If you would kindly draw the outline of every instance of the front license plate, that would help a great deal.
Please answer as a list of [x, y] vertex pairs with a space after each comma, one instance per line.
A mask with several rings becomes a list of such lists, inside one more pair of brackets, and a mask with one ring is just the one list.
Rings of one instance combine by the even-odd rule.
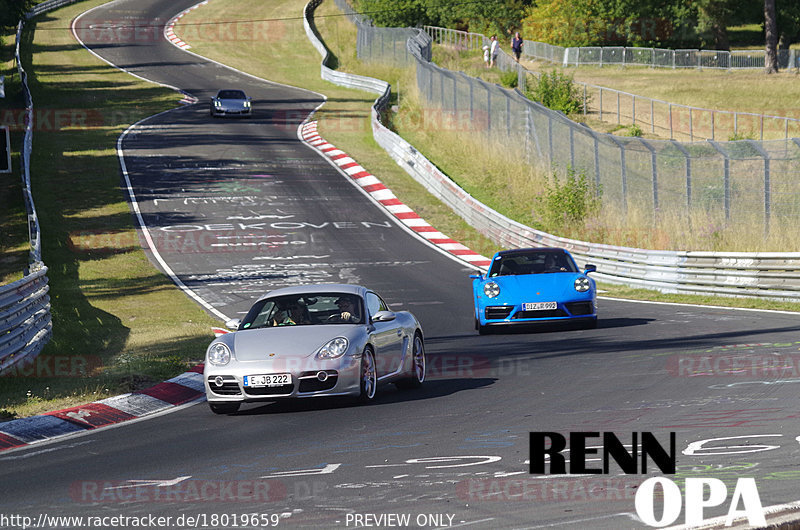
[[554, 302], [545, 302], [527, 303], [523, 303], [523, 310], [527, 311], [548, 310], [553, 310], [557, 309], [557, 302], [553, 301]]
[[292, 379], [291, 374], [271, 374], [267, 375], [256, 375], [244, 376], [244, 387], [270, 387], [287, 385], [292, 383]]

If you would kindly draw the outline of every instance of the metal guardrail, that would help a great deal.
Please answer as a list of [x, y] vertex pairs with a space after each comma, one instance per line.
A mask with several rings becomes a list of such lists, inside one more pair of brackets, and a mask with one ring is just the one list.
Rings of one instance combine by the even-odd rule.
[[29, 19], [35, 16], [42, 14], [51, 10], [59, 8], [79, 1], [81, 0], [48, 0], [36, 5], [31, 11], [26, 14], [26, 19]]
[[[658, 290], [667, 293], [708, 294], [741, 297], [755, 297], [793, 301], [800, 299], [800, 253], [759, 253], [649, 250], [584, 242], [560, 237], [536, 230], [510, 219], [480, 202], [457, 185], [411, 145], [380, 123], [382, 97], [373, 105], [372, 122], [374, 138], [401, 167], [476, 229], [504, 247], [555, 246], [566, 248], [581, 262], [597, 264], [598, 270], [595, 277], [606, 282]], [[322, 1], [313, 0], [304, 11], [308, 37], [324, 57], [328, 52], [310, 29], [309, 20], [313, 25], [313, 11]], [[408, 48], [419, 63], [428, 61], [425, 51], [425, 34], [409, 39]], [[347, 83], [350, 77], [358, 77], [361, 84], [363, 77], [337, 72], [336, 77], [340, 83]]]
[[36, 270], [22, 279], [4, 286], [0, 286], [0, 373], [10, 371], [32, 361], [40, 352], [51, 337], [52, 325], [48, 292], [49, 288], [46, 274], [47, 268], [39, 263]]

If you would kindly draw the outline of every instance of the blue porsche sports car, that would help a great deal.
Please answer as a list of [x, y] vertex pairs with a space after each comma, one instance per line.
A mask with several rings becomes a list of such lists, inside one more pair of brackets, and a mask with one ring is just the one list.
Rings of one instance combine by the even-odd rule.
[[594, 280], [588, 277], [588, 273], [596, 271], [596, 266], [587, 264], [584, 271], [580, 271], [570, 253], [560, 248], [529, 248], [496, 252], [486, 275], [471, 275], [475, 308], [475, 327], [483, 335], [488, 327], [574, 320], [584, 323], [586, 327], [596, 327], [597, 320], [596, 307], [596, 288]]

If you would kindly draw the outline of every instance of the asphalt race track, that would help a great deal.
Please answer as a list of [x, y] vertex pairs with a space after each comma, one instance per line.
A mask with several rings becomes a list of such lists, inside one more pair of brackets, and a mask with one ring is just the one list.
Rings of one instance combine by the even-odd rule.
[[[397, 224], [329, 164], [297, 139], [297, 125], [323, 101], [317, 94], [257, 80], [183, 52], [161, 39], [145, 43], [92, 42], [90, 26], [130, 18], [164, 21], [196, 1], [125, 0], [109, 4], [79, 17], [75, 26], [87, 46], [108, 61], [144, 78], [181, 88], [201, 101], [154, 117], [131, 130], [122, 143], [128, 177], [142, 215], [160, 255], [174, 275], [219, 315], [238, 317], [258, 295], [277, 286], [314, 282], [353, 282], [374, 287], [394, 308], [414, 311], [426, 332], [429, 378], [422, 389], [404, 392], [382, 387], [376, 404], [360, 407], [344, 401], [323, 400], [246, 406], [235, 416], [216, 416], [203, 403], [142, 421], [0, 455], [0, 513], [28, 515], [171, 517], [163, 527], [250, 528], [272, 526], [299, 528], [414, 527], [527, 528], [642, 528], [633, 500], [644, 475], [623, 475], [613, 464], [609, 475], [560, 476], [528, 474], [529, 432], [609, 431], [628, 441], [632, 432], [652, 432], [663, 444], [676, 432], [678, 481], [690, 477], [718, 478], [728, 486], [728, 499], [719, 507], [706, 510], [706, 517], [725, 515], [738, 477], [754, 477], [764, 507], [800, 500], [800, 376], [800, 320], [796, 315], [600, 300], [598, 330], [547, 329], [480, 336], [472, 329], [469, 267], [429, 247]], [[206, 100], [221, 87], [243, 88], [253, 99], [254, 115], [250, 120], [212, 119]], [[777, 362], [791, 362], [794, 370], [779, 372]], [[651, 463], [649, 476], [663, 476]]]

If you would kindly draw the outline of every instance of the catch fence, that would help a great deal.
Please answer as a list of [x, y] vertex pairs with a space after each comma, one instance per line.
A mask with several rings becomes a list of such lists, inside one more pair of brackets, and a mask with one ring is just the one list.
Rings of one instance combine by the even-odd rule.
[[[415, 57], [418, 90], [429, 109], [449, 116], [463, 133], [512, 143], [524, 150], [529, 160], [564, 171], [569, 168], [582, 172], [601, 190], [604, 208], [613, 208], [625, 217], [634, 210], [640, 220], [667, 215], [680, 219], [701, 219], [710, 226], [761, 225], [767, 234], [777, 218], [782, 224], [800, 221], [800, 143], [798, 139], [685, 142], [674, 140], [656, 140], [599, 133], [527, 98], [518, 90], [512, 90], [434, 65], [425, 55]], [[358, 38], [358, 43], [403, 39], [401, 33], [359, 22], [357, 32], [368, 34]], [[374, 46], [369, 52], [370, 60], [398, 65], [397, 53], [379, 54]], [[515, 60], [502, 52], [499, 59], [500, 67], [515, 67]], [[415, 38], [407, 40], [413, 55]], [[468, 43], [469, 34], [456, 35]], [[394, 50], [397, 46], [384, 46], [384, 50]], [[473, 46], [477, 46], [477, 37], [473, 36]]]
[[[644, 133], [686, 141], [712, 140], [753, 139], [761, 140], [786, 139], [800, 136], [800, 119], [789, 116], [778, 116], [747, 112], [710, 109], [674, 103], [638, 95], [615, 89], [574, 81], [582, 97], [583, 111], [584, 116], [625, 126], [636, 125]], [[459, 50], [476, 51], [491, 41], [482, 34], [429, 26], [424, 27], [437, 44]], [[564, 48], [542, 43], [525, 41], [522, 52], [530, 58], [536, 58], [558, 63]], [[501, 50], [497, 64], [500, 71], [516, 70], [518, 74], [520, 90], [524, 92], [527, 78], [537, 79], [541, 74], [525, 68]], [[632, 57], [628, 64], [640, 64], [633, 60], [658, 51], [649, 48], [601, 48], [610, 57]], [[701, 56], [707, 56], [716, 52], [698, 50]], [[738, 64], [744, 64], [747, 54], [743, 54]], [[792, 55], [793, 64], [800, 66]]]

